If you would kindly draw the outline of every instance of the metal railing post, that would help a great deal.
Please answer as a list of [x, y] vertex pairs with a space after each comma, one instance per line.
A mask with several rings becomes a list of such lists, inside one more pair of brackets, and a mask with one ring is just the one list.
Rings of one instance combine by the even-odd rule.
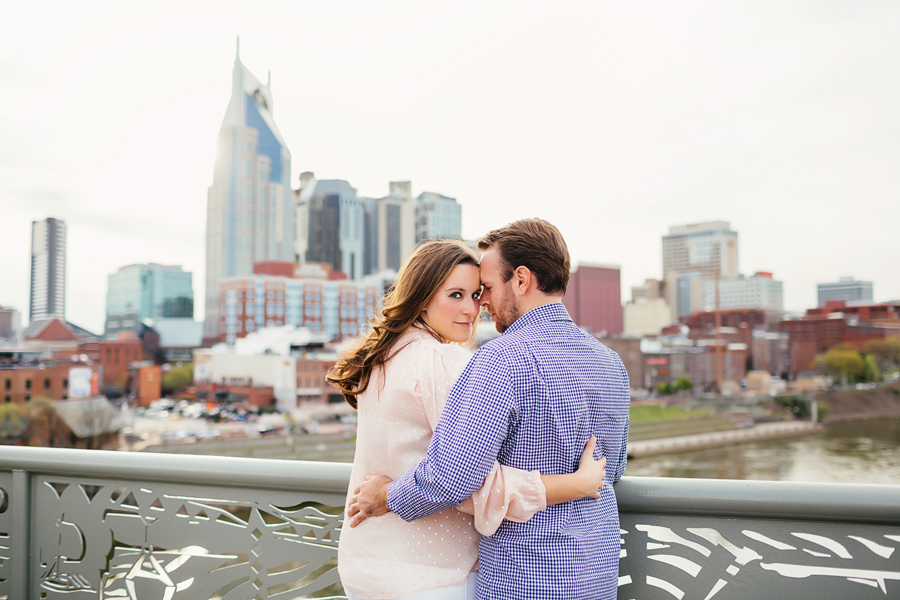
[[30, 597], [31, 570], [31, 508], [31, 474], [23, 470], [12, 470], [12, 487], [10, 501], [10, 508], [13, 516], [10, 537], [10, 556], [13, 568], [13, 574], [11, 578], [11, 598], [18, 598], [25, 599]]

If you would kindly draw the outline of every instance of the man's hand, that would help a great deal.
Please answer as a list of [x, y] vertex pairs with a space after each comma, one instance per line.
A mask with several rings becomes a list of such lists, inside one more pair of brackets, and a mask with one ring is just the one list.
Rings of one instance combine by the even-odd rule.
[[383, 475], [366, 475], [363, 483], [355, 489], [347, 509], [346, 516], [350, 518], [350, 528], [356, 527], [368, 517], [379, 516], [390, 512], [387, 502], [387, 485], [393, 480]]
[[596, 437], [591, 436], [588, 441], [584, 449], [579, 462], [579, 467], [575, 474], [580, 476], [583, 482], [584, 496], [599, 499], [601, 496], [600, 488], [604, 486], [606, 458], [602, 456], [599, 460], [593, 461], [593, 455], [597, 442]]

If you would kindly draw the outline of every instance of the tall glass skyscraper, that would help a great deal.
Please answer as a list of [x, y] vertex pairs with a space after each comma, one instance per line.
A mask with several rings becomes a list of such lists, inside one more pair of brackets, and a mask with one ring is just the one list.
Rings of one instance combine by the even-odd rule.
[[66, 225], [64, 221], [52, 217], [41, 221], [33, 221], [32, 226], [30, 301], [29, 322], [53, 316], [65, 319], [66, 261]]
[[232, 94], [220, 130], [212, 184], [208, 190], [204, 336], [219, 336], [219, 283], [223, 278], [251, 275], [254, 262], [269, 260], [294, 261], [294, 209], [290, 185], [291, 155], [274, 121], [270, 78], [265, 86], [240, 62], [239, 46], [233, 69]]
[[109, 275], [106, 303], [106, 316], [105, 333], [109, 335], [124, 330], [137, 330], [144, 319], [193, 319], [193, 304], [192, 273], [183, 271], [181, 266], [153, 264], [130, 265], [120, 268], [118, 272]]

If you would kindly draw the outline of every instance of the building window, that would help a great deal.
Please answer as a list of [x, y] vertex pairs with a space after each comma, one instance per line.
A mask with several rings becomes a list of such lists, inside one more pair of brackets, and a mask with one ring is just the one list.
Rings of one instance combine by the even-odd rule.
[[7, 390], [11, 389], [11, 380], [7, 379], [6, 381], [5, 379], [5, 389]]
[[4, 399], [5, 402], [8, 403], [11, 401], [11, 397], [7, 395]]
[[30, 395], [26, 395], [25, 398], [25, 402], [30, 401], [31, 397]]
[[31, 388], [31, 381], [30, 379], [26, 379], [25, 384], [25, 388], [26, 390], [30, 390]]
[[63, 381], [63, 388], [66, 389], [68, 388], [68, 381], [69, 380], [65, 379]]
[[45, 390], [49, 390], [50, 388], [50, 379], [45, 379], [44, 384], [44, 388]]

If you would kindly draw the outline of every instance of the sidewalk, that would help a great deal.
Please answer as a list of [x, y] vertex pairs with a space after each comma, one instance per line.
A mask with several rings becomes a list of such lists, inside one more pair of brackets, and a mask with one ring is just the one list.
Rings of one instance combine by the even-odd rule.
[[822, 431], [822, 426], [814, 426], [810, 422], [800, 421], [785, 422], [767, 423], [745, 428], [630, 442], [627, 449], [628, 458], [633, 458], [681, 452], [725, 446], [739, 443], [798, 436]]

